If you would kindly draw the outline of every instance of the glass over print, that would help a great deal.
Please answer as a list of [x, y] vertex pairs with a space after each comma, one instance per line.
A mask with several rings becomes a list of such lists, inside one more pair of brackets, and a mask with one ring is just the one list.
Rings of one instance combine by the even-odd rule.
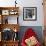
[[32, 20], [37, 20], [37, 8], [35, 7], [24, 7], [23, 10], [23, 20], [27, 21], [28, 19], [28, 21], [30, 20], [34, 21]]

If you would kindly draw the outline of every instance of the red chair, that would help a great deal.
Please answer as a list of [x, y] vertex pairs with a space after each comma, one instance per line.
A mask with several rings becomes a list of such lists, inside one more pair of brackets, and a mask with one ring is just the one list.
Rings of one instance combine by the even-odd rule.
[[25, 40], [33, 36], [37, 39], [38, 42], [37, 43], [35, 46], [41, 46], [40, 42], [38, 41], [36, 33], [32, 30], [34, 29], [28, 28], [30, 29], [27, 29], [25, 33], [23, 38], [22, 39], [21, 46], [27, 46], [27, 43], [26, 45]]

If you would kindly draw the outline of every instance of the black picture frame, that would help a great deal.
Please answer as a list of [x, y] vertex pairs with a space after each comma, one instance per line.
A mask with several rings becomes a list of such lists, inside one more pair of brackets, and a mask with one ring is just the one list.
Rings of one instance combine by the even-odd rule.
[[26, 21], [36, 21], [37, 19], [37, 7], [23, 7], [23, 20]]

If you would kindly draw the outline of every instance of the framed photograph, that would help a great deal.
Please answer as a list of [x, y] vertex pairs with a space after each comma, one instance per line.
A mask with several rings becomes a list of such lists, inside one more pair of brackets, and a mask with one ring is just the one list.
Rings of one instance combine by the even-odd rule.
[[18, 12], [15, 10], [10, 10], [9, 13], [11, 15], [16, 15]]
[[9, 10], [2, 10], [2, 15], [9, 15]]
[[24, 7], [23, 10], [23, 20], [28, 21], [36, 21], [37, 19], [37, 8], [35, 7]]

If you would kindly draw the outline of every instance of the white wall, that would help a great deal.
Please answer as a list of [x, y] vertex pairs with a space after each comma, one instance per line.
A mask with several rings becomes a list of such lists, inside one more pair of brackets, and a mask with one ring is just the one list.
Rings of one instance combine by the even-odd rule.
[[[19, 8], [19, 16], [20, 14], [19, 18], [19, 22], [20, 26], [43, 26], [44, 22], [43, 24], [43, 17], [44, 19], [43, 12], [42, 0], [17, 0], [17, 1]], [[37, 21], [23, 21], [23, 7], [37, 7]], [[15, 6], [15, 5], [14, 1], [16, 0], [0, 0], [0, 6], [4, 7], [4, 6], [8, 7], [6, 6]]]

